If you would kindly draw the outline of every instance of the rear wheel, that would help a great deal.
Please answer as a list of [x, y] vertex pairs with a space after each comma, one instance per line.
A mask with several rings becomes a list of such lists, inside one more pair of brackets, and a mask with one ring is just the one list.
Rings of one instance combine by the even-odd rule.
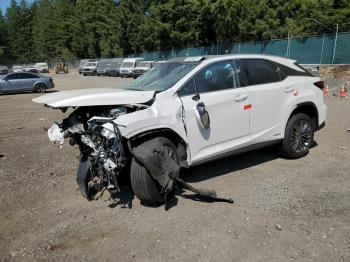
[[[133, 190], [135, 194], [141, 201], [141, 202], [153, 204], [160, 204], [164, 203], [164, 199], [160, 192], [161, 188], [157, 181], [153, 179], [153, 178], [146, 169], [133, 158], [132, 160], [130, 172], [131, 185]], [[167, 138], [162, 137], [161, 140], [164, 147], [165, 153], [169, 155], [171, 158], [177, 162], [179, 162], [179, 159], [175, 145]]]
[[313, 142], [314, 134], [314, 127], [313, 123], [311, 119], [307, 114], [299, 113], [292, 116], [289, 120], [286, 127], [285, 134], [282, 147], [282, 152], [286, 157], [296, 159], [304, 156], [308, 154], [310, 148]]
[[46, 92], [47, 87], [46, 86], [45, 84], [39, 83], [41, 84], [37, 84], [35, 87], [35, 92], [39, 93], [43, 93]]

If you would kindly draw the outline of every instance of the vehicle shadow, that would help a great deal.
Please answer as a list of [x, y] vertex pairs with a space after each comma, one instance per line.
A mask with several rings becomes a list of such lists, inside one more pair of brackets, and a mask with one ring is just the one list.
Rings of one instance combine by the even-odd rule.
[[120, 192], [118, 192], [111, 194], [111, 202], [109, 205], [110, 208], [114, 208], [118, 206], [119, 206], [122, 208], [126, 208], [131, 209], [132, 207], [132, 203], [135, 197], [135, 196], [131, 188], [130, 187], [126, 187]]
[[3, 96], [10, 96], [17, 95], [26, 94], [30, 94], [45, 95], [45, 94], [59, 92], [58, 90], [48, 90], [44, 93], [37, 93], [29, 91], [16, 92], [6, 93], [0, 93], [0, 97]]
[[[181, 172], [181, 178], [188, 183], [194, 183], [229, 174], [233, 172], [245, 169], [280, 158], [282, 157], [278, 150], [278, 145], [268, 147], [220, 159], [187, 169], [183, 169]], [[177, 185], [173, 192], [168, 196], [168, 200], [165, 205], [150, 204], [141, 201], [141, 205], [153, 208], [158, 208], [162, 207], [168, 210], [176, 206], [178, 202], [178, 196], [190, 200], [208, 203], [223, 202], [227, 202], [227, 199], [219, 199], [204, 197], [186, 190], [178, 186]], [[108, 206], [112, 208], [120, 205], [124, 208], [132, 208], [132, 202], [135, 198], [135, 196], [130, 186], [125, 188], [122, 192], [112, 195], [113, 202]], [[316, 141], [312, 144], [312, 148], [318, 146]]]
[[260, 164], [274, 160], [281, 157], [278, 152], [277, 146], [272, 146], [232, 156], [224, 158], [210, 162], [184, 170], [181, 174], [181, 176], [185, 181], [189, 183], [198, 182], [213, 178], [231, 173], [237, 171], [246, 169]]

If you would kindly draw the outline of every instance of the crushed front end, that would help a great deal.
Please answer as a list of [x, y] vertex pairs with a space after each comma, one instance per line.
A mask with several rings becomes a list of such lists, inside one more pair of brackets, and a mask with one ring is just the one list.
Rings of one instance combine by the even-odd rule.
[[123, 177], [128, 165], [127, 146], [123, 141], [118, 125], [115, 121], [118, 116], [128, 113], [129, 108], [121, 106], [117, 107], [80, 107], [70, 114], [61, 124], [55, 123], [48, 130], [48, 134], [50, 141], [62, 145], [65, 138], [69, 138], [69, 143], [73, 146], [78, 145], [81, 154], [77, 177], [77, 182], [83, 196], [90, 200], [99, 192], [106, 189], [112, 193], [119, 191], [122, 184]]

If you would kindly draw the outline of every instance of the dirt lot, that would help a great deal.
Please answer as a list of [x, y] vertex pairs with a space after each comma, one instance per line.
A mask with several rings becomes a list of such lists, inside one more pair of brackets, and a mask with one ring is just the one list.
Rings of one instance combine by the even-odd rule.
[[[232, 197], [236, 204], [199, 202], [183, 196], [177, 196], [177, 204], [166, 212], [163, 207], [145, 207], [130, 193], [122, 194], [120, 203], [111, 203], [106, 192], [100, 200], [88, 202], [79, 193], [75, 178], [78, 161], [78, 151], [67, 144], [60, 150], [54, 145], [50, 144], [42, 127], [51, 125], [53, 120], [61, 120], [65, 114], [32, 103], [31, 99], [38, 94], [17, 94], [13, 95], [0, 95], [0, 178], [1, 193], [0, 214], [0, 261], [222, 261], [350, 261], [350, 133], [345, 131], [350, 127], [350, 99], [341, 100], [334, 97], [327, 99], [328, 111], [327, 126], [315, 135], [316, 144], [307, 157], [297, 160], [286, 160], [279, 157], [272, 147], [221, 160], [188, 170], [182, 176], [188, 181], [199, 187], [214, 189], [223, 197]], [[85, 77], [73, 73], [66, 75], [53, 75], [57, 90], [91, 87], [122, 86], [127, 79], [101, 77]]]

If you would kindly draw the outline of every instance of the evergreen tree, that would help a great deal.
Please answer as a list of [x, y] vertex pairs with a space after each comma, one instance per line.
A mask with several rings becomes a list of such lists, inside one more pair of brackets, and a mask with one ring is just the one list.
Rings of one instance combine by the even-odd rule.
[[7, 37], [7, 28], [6, 23], [1, 10], [0, 11], [0, 64], [5, 62], [6, 56], [8, 54], [9, 50], [6, 50], [8, 44]]
[[79, 58], [113, 57], [139, 53], [146, 51], [156, 51], [199, 46], [245, 41], [260, 41], [287, 37], [289, 32], [294, 36], [302, 36], [335, 32], [336, 24], [340, 25], [340, 31], [350, 31], [350, 1], [346, 0], [224, 0], [89, 0], [38, 0], [29, 5], [23, 0], [18, 4], [16, 0], [12, 0], [4, 16], [0, 12], [0, 61], [11, 60], [21, 63], [40, 61], [51, 61], [61, 57], [69, 60]]

